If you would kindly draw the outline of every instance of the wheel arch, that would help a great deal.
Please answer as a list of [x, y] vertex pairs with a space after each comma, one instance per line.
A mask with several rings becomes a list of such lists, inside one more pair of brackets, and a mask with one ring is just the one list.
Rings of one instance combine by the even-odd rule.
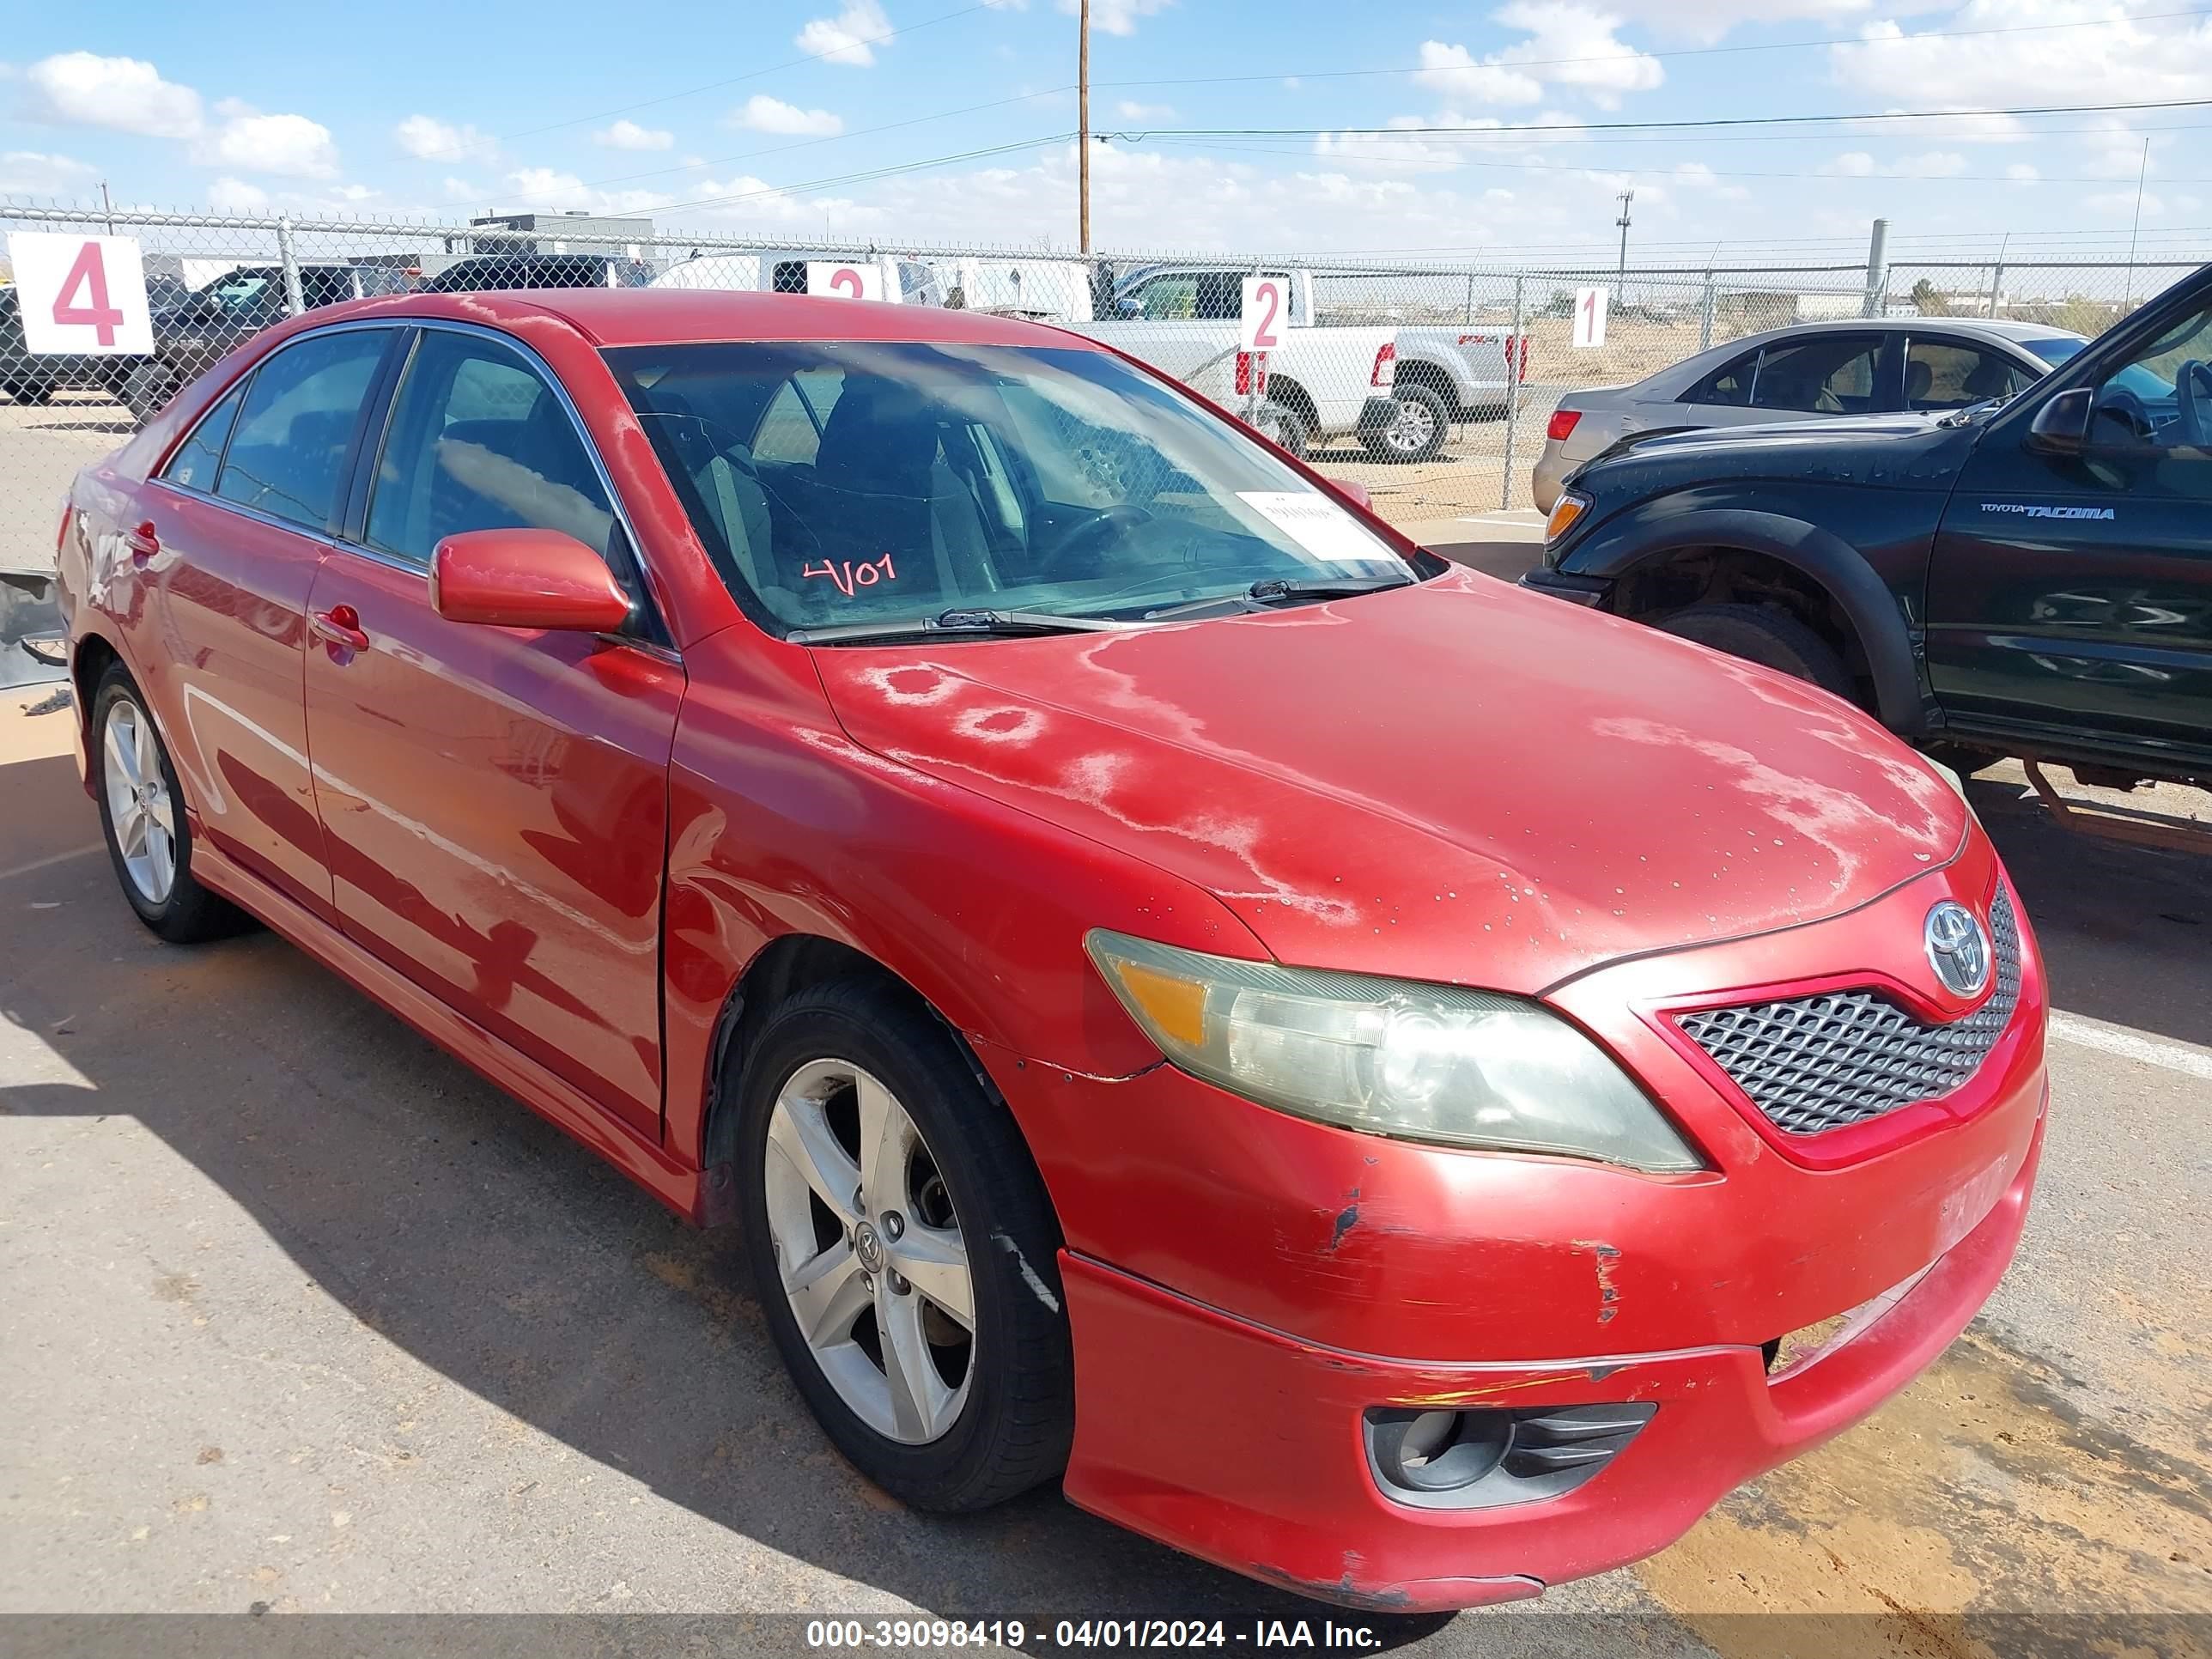
[[1916, 655], [1907, 624], [1890, 589], [1858, 551], [1831, 531], [1784, 515], [1747, 510], [1714, 510], [1676, 514], [1657, 523], [1626, 525], [1610, 535], [1602, 533], [1567, 561], [1575, 574], [1618, 580], [1675, 562], [1691, 553], [1740, 551], [1772, 561], [1796, 573], [1826, 595], [1849, 625], [1864, 657], [1879, 717], [1893, 732], [1917, 736], [1926, 726], [1925, 706]]
[[1272, 373], [1268, 377], [1267, 394], [1268, 400], [1281, 404], [1297, 411], [1317, 436], [1319, 433], [1318, 408], [1311, 395], [1297, 379]]
[[1441, 363], [1425, 357], [1403, 358], [1397, 359], [1393, 385], [1408, 384], [1424, 386], [1436, 392], [1444, 399], [1448, 411], [1455, 413], [1462, 407], [1458, 384], [1448, 368]]
[[88, 795], [95, 792], [96, 765], [94, 702], [100, 683], [112, 665], [121, 664], [129, 674], [129, 665], [117, 645], [103, 634], [88, 629], [77, 638], [70, 666], [70, 682], [78, 712], [79, 739], [83, 783]]

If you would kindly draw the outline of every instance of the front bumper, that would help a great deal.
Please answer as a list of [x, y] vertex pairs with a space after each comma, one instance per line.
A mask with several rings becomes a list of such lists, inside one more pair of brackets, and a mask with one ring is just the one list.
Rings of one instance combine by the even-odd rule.
[[[1735, 1346], [1535, 1364], [1447, 1364], [1384, 1359], [1318, 1346], [1242, 1320], [1065, 1252], [1060, 1263], [1078, 1357], [1079, 1422], [1065, 1491], [1081, 1507], [1222, 1566], [1348, 1606], [1401, 1612], [1440, 1610], [1530, 1598], [1555, 1583], [1626, 1565], [1672, 1543], [1731, 1488], [1846, 1430], [1905, 1385], [1962, 1330], [1999, 1281], [2018, 1244], [2040, 1155], [2040, 1114], [2024, 1161], [1988, 1213], [1879, 1320], [1805, 1368], [1770, 1382], [1759, 1348]], [[1510, 1508], [1459, 1511], [1409, 1508], [1384, 1498], [1368, 1469], [1358, 1425], [1370, 1405], [1456, 1406], [1496, 1400], [1525, 1407], [1651, 1401], [1657, 1408], [1646, 1428], [1593, 1481], [1559, 1498]]]
[[1589, 608], [1601, 606], [1613, 585], [1611, 580], [1564, 574], [1549, 568], [1537, 568], [1522, 574], [1518, 586]]
[[[1922, 923], [1932, 900], [1949, 896], [1986, 910], [2002, 876], [1986, 840], [1975, 835], [1955, 860], [1849, 913], [1786, 931], [1621, 961], [1555, 988], [1547, 1000], [1612, 1051], [1711, 1159], [1705, 1171], [1653, 1176], [1576, 1160], [1452, 1151], [1347, 1132], [1266, 1109], [1164, 1066], [1116, 1081], [1012, 1062], [992, 1068], [1037, 1155], [1068, 1243], [1063, 1263], [1076, 1356], [1078, 1424], [1066, 1490], [1076, 1503], [1231, 1569], [1354, 1604], [1435, 1608], [1515, 1599], [1662, 1548], [1729, 1488], [1849, 1425], [1910, 1379], [1968, 1322], [2010, 1259], [2033, 1182], [2046, 1097], [2044, 970], [2025, 927], [2016, 1011], [1972, 1079], [1948, 1096], [1821, 1136], [1788, 1138], [1723, 1084], [1675, 1022], [1682, 1008], [1880, 984], [1929, 1018], [1960, 1015], [1928, 999]], [[1369, 1407], [1473, 1408], [1495, 1399], [1511, 1407], [1656, 1404], [1650, 1423], [1586, 1485], [1559, 1496], [1480, 1510], [1407, 1508], [1388, 1498], [1370, 1468], [1361, 1417]], [[1902, 1299], [1808, 1370], [1768, 1380], [1761, 1349], [1911, 1283]]]

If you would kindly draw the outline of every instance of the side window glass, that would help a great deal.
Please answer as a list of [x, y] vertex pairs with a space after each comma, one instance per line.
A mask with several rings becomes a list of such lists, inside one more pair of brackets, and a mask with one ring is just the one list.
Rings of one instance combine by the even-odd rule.
[[377, 365], [391, 337], [384, 328], [313, 335], [280, 350], [259, 367], [246, 392], [217, 482], [217, 495], [307, 527], [322, 530], [333, 514], [341, 490], [349, 443]]
[[1236, 320], [1240, 317], [1242, 306], [1242, 274], [1237, 272], [1210, 271], [1200, 273], [1195, 281], [1194, 310], [1201, 320]]
[[1820, 337], [1790, 344], [1770, 346], [1762, 354], [1752, 399], [1753, 407], [1839, 415], [1867, 412], [1872, 406], [1879, 341], [1866, 337]]
[[1138, 301], [1139, 316], [1146, 320], [1189, 319], [1197, 315], [1198, 286], [1195, 277], [1159, 277], [1141, 286], [1132, 296]]
[[223, 451], [246, 392], [246, 382], [240, 382], [202, 418], [183, 444], [173, 453], [161, 476], [173, 484], [211, 493]]
[[2024, 376], [2006, 359], [1992, 352], [1954, 343], [1916, 339], [1910, 342], [1905, 367], [1905, 398], [1906, 408], [1916, 410], [1954, 410], [2010, 394], [2024, 384]]
[[843, 386], [842, 372], [808, 370], [799, 372], [784, 383], [771, 399], [756, 430], [751, 447], [755, 460], [781, 465], [812, 465], [817, 459], [822, 431]]
[[2197, 452], [2186, 459], [2197, 463], [2212, 459], [2212, 306], [2182, 319], [2130, 362], [2107, 374], [2097, 389], [2090, 440], [2099, 448]]
[[1748, 404], [1759, 356], [1756, 350], [1724, 366], [1686, 395], [1681, 400], [1685, 403], [1738, 407]]
[[538, 528], [568, 533], [615, 563], [613, 508], [582, 441], [557, 396], [520, 357], [494, 341], [449, 331], [423, 331], [395, 399], [371, 500], [366, 534], [369, 545], [426, 568], [438, 543], [448, 535], [483, 529]]

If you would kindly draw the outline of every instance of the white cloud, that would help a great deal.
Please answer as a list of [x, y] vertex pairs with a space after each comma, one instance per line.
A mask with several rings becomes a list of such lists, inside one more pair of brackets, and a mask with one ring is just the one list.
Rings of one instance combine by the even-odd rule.
[[574, 173], [542, 166], [514, 169], [502, 177], [507, 190], [500, 198], [502, 208], [550, 212], [579, 210], [592, 213], [620, 215], [650, 212], [676, 199], [664, 192], [639, 189], [605, 190], [588, 184]]
[[793, 40], [799, 49], [828, 63], [856, 67], [867, 67], [875, 62], [872, 43], [892, 33], [891, 22], [877, 0], [850, 0], [835, 17], [813, 19], [806, 23]]
[[[1091, 0], [1091, 25], [1100, 32], [1118, 36], [1128, 36], [1134, 33], [1139, 19], [1157, 15], [1173, 4], [1175, 0]], [[1076, 15], [1079, 10], [1079, 0], [1058, 0], [1058, 9], [1063, 15]]]
[[447, 201], [465, 202], [480, 199], [482, 193], [471, 181], [449, 175], [441, 181], [441, 191]]
[[674, 141], [672, 131], [647, 128], [627, 119], [617, 119], [609, 127], [592, 132], [592, 143], [604, 147], [631, 151], [665, 151], [672, 148]]
[[2015, 182], [2035, 182], [2040, 179], [2039, 171], [2033, 166], [2027, 164], [2012, 164], [2006, 168], [2006, 175], [2008, 179]]
[[59, 154], [18, 150], [0, 154], [0, 192], [47, 197], [68, 194], [95, 181], [98, 171], [91, 165]]
[[185, 138], [196, 136], [203, 127], [201, 95], [194, 89], [163, 80], [152, 63], [130, 58], [106, 57], [80, 51], [51, 56], [31, 65], [24, 76], [30, 89], [25, 112], [31, 118], [55, 124], [91, 126], [157, 137]]
[[[2137, 193], [2133, 188], [2093, 193], [2081, 198], [2081, 206], [2094, 213], [2118, 220], [2132, 221], [2137, 211]], [[2140, 199], [2140, 214], [2144, 220], [2150, 220], [2164, 216], [2167, 204], [2155, 192], [2143, 192]]]
[[835, 136], [844, 130], [842, 118], [824, 109], [804, 109], [765, 94], [754, 94], [728, 118], [730, 125], [773, 134], [803, 136]]
[[293, 113], [265, 114], [236, 100], [226, 100], [216, 107], [222, 124], [194, 149], [194, 160], [202, 164], [303, 178], [331, 178], [338, 171], [338, 155], [328, 128], [306, 117]]
[[1618, 39], [1619, 16], [1577, 0], [1515, 0], [1492, 14], [1494, 22], [1526, 33], [1524, 40], [1479, 58], [1464, 46], [1430, 40], [1419, 46], [1420, 81], [1439, 91], [1484, 103], [1524, 104], [1539, 101], [1547, 83], [1580, 88], [1602, 108], [1617, 107], [1621, 94], [1653, 89], [1664, 82], [1664, 70], [1659, 60]]
[[[1607, 9], [1625, 21], [1646, 24], [1671, 39], [1704, 45], [1716, 43], [1740, 24], [1765, 24], [1796, 20], [1820, 21], [1834, 23], [1864, 18], [1875, 10], [1875, 0], [1608, 0]], [[1887, 0], [1882, 9], [1892, 14], [1941, 9], [1951, 0]]]
[[[2195, 13], [2181, 18], [2130, 16], [2131, 7], [2119, 0], [1972, 0], [1928, 31], [1911, 33], [1893, 20], [1868, 25], [1859, 42], [1829, 48], [1829, 64], [1836, 82], [1907, 107], [1966, 107], [2057, 102], [2142, 101], [2201, 96], [2212, 76], [2212, 21]], [[2013, 33], [1960, 35], [1959, 31], [2007, 30]], [[2051, 24], [2082, 24], [2089, 27], [2047, 27]]]
[[1683, 187], [1709, 192], [1717, 199], [1725, 201], [1741, 201], [1748, 199], [1751, 193], [1747, 188], [1722, 179], [1708, 164], [1688, 160], [1677, 164], [1668, 175], [1674, 183]]
[[1141, 121], [1172, 118], [1176, 112], [1171, 106], [1146, 104], [1133, 100], [1124, 100], [1117, 103], [1115, 109], [1117, 115], [1125, 119]]
[[209, 190], [209, 204], [215, 212], [227, 214], [250, 215], [265, 212], [270, 205], [269, 194], [263, 187], [226, 175], [216, 179]]
[[1933, 150], [1904, 156], [1887, 162], [1879, 162], [1868, 152], [1856, 151], [1841, 154], [1820, 169], [1823, 173], [1844, 177], [1877, 177], [1913, 179], [1940, 179], [1957, 176], [1966, 172], [1966, 158], [1958, 152]]
[[451, 124], [424, 113], [413, 113], [393, 127], [393, 137], [402, 150], [418, 160], [453, 160], [470, 154], [489, 160], [497, 154], [496, 140], [471, 125]]

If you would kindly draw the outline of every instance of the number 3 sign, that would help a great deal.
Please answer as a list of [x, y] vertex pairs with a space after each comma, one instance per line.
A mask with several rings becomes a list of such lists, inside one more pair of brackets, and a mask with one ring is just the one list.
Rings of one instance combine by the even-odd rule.
[[149, 355], [153, 349], [149, 305], [140, 250], [134, 239], [67, 234], [15, 233], [7, 238], [27, 349], [34, 354]]
[[878, 301], [884, 299], [884, 274], [880, 266], [872, 263], [850, 263], [809, 260], [806, 264], [808, 295]]

